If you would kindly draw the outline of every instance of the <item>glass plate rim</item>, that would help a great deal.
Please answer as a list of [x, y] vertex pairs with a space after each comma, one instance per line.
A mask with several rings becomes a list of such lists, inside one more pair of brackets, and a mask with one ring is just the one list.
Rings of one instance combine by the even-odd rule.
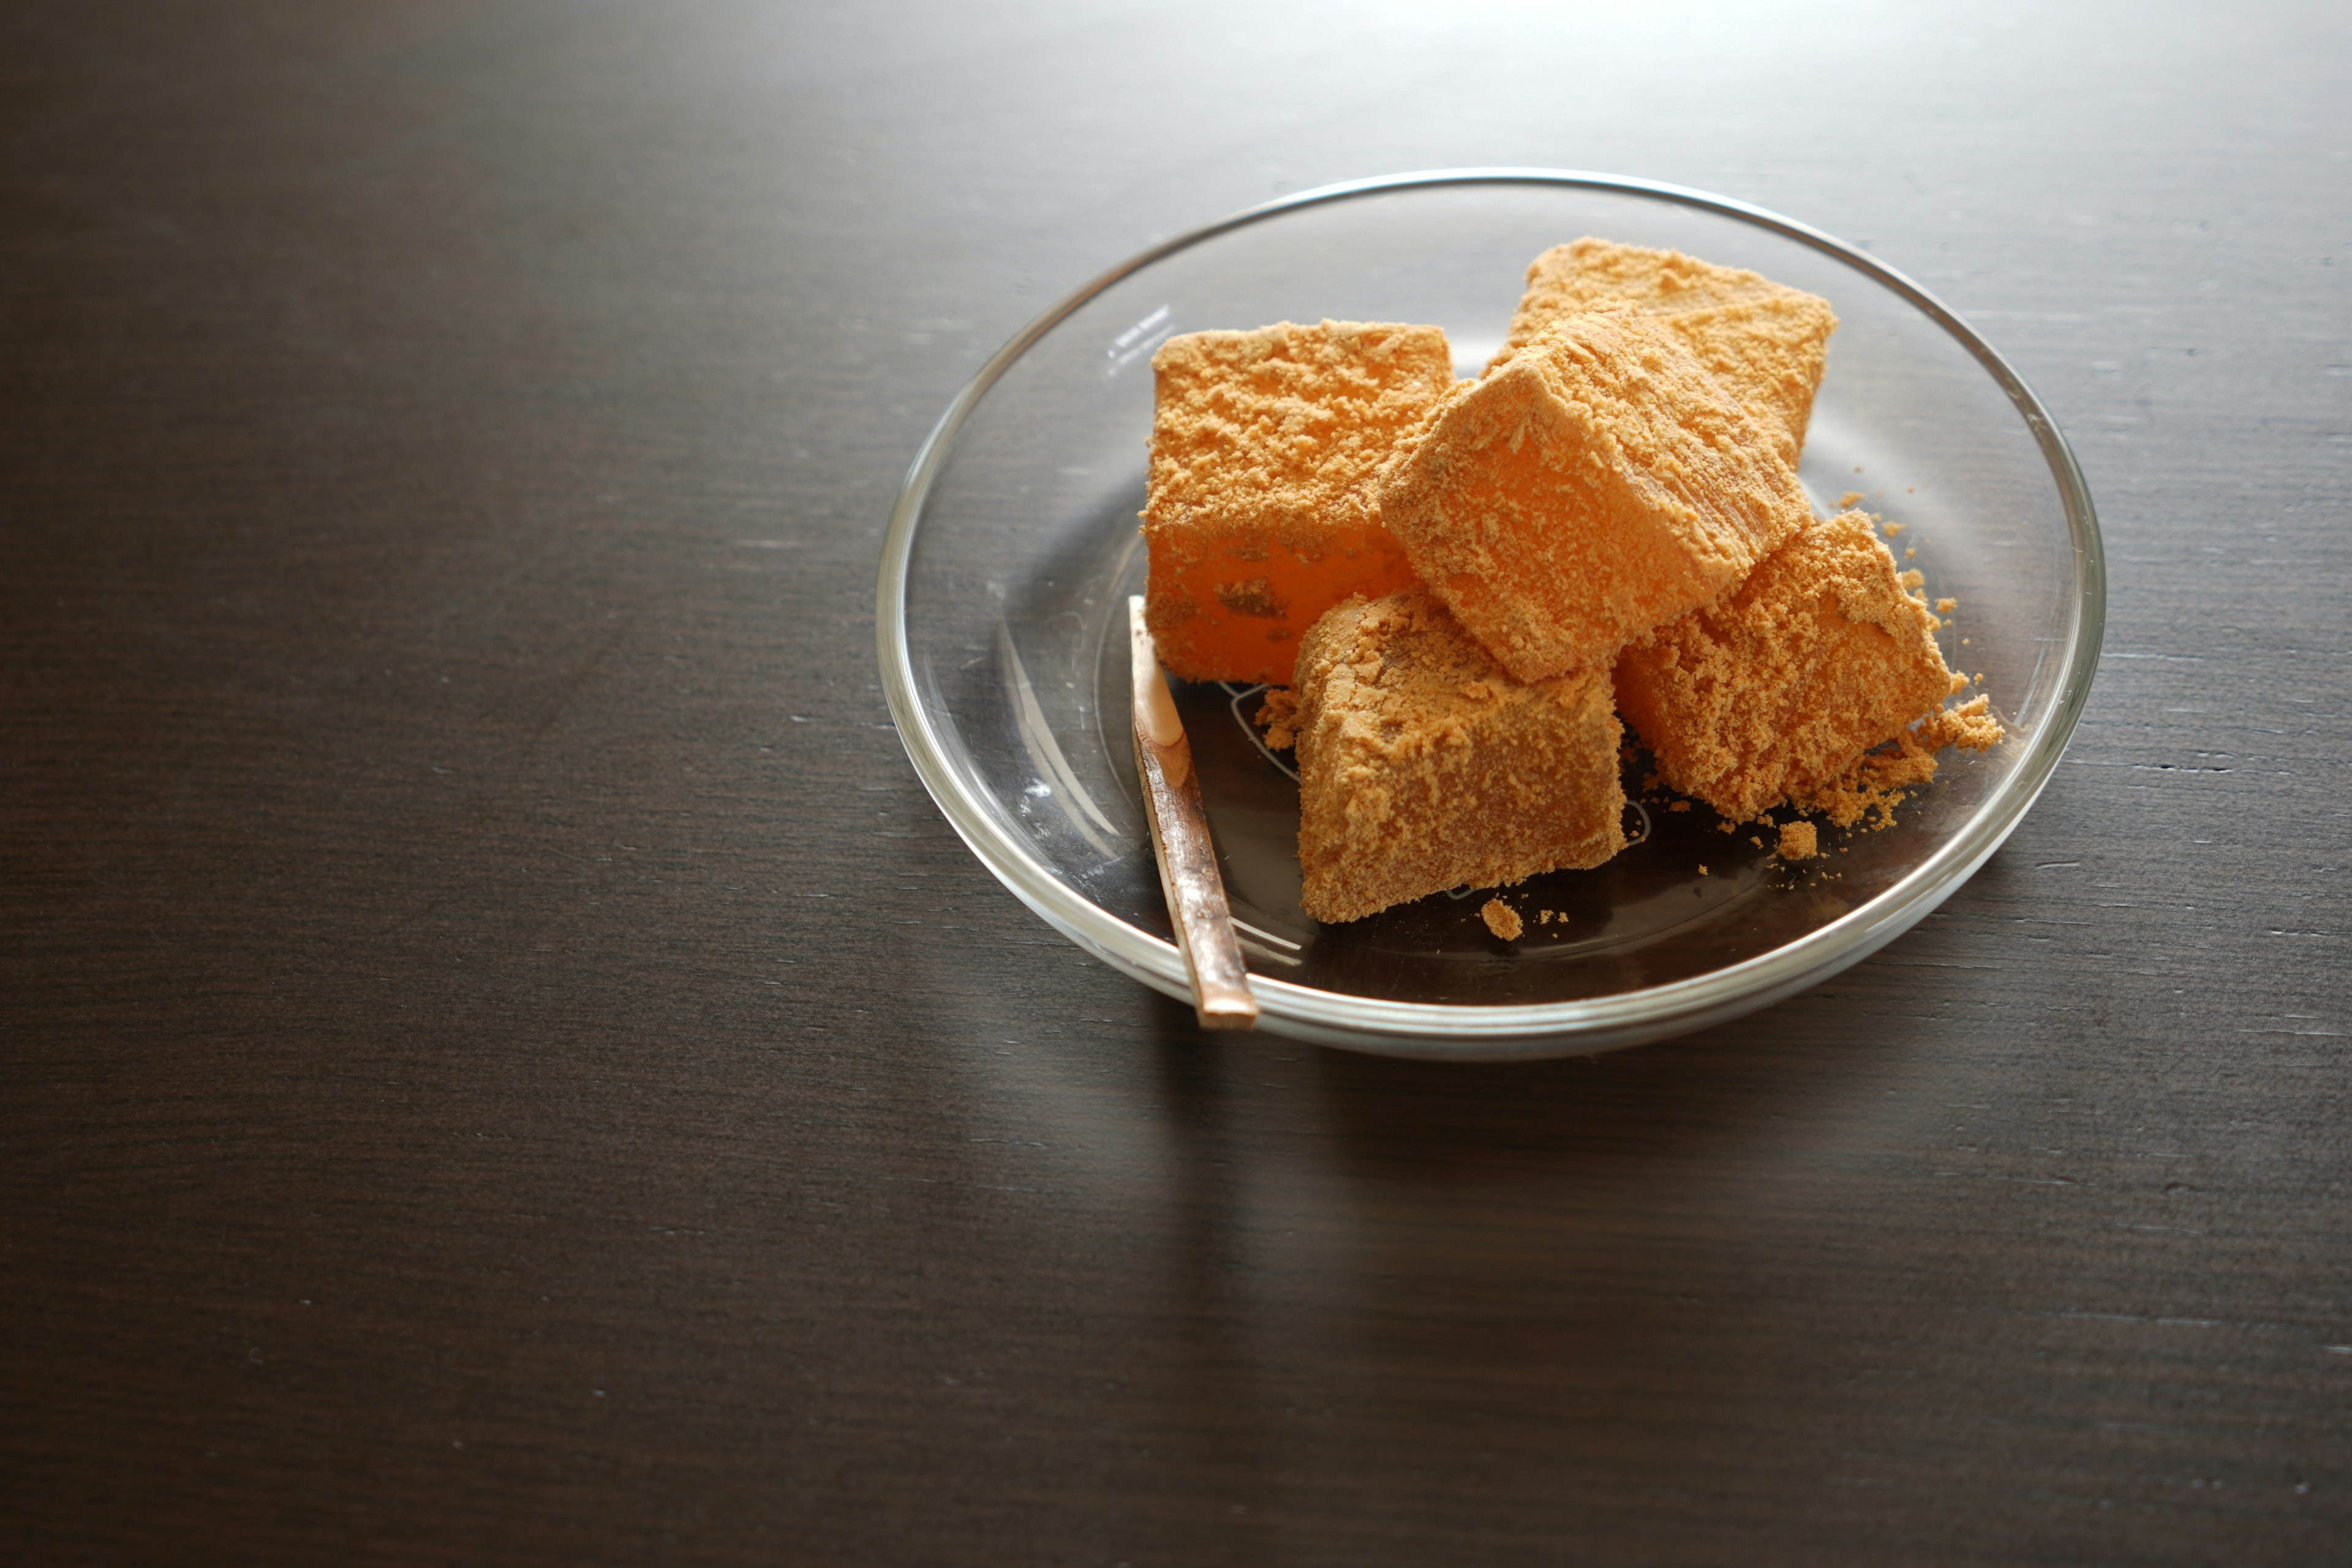
[[[1405, 189], [1485, 184], [1523, 184], [1612, 191], [1706, 211], [1756, 225], [1832, 256], [1906, 300], [1967, 349], [2011, 400], [2036, 441], [2060, 494], [2081, 584], [2051, 706], [2016, 765], [1956, 835], [1894, 886], [1841, 918], [1762, 955], [1697, 976], [1604, 997], [1506, 1005], [1400, 1002], [1330, 992], [1252, 973], [1265, 1026], [1332, 1044], [1408, 1054], [1533, 1054], [1513, 1045], [1535, 1041], [1548, 1054], [1636, 1043], [1726, 1020], [1786, 997], [1866, 957], [1929, 914], [2000, 847], [2046, 786], [2086, 704], [2104, 634], [2106, 576], [2095, 509], [2077, 460], [2048, 408], [2004, 357], [1950, 308], [1905, 274], [1824, 231], [1754, 205], [1684, 185], [1596, 172], [1525, 167], [1472, 167], [1367, 177], [1298, 192], [1174, 234], [1096, 276], [1041, 312], [992, 355], [950, 402], [912, 459], [885, 529], [877, 587], [877, 640], [886, 700], [907, 754], [937, 805], [983, 866], [1046, 922], [1105, 962], [1172, 997], [1190, 994], [1183, 958], [1174, 944], [1127, 923], [1067, 889], [964, 795], [915, 689], [906, 605], [914, 538], [934, 480], [971, 412], [1025, 351], [1097, 295], [1160, 259], [1229, 232], [1303, 208]], [[1457, 1047], [1452, 1053], [1411, 1049], [1415, 1044]]]

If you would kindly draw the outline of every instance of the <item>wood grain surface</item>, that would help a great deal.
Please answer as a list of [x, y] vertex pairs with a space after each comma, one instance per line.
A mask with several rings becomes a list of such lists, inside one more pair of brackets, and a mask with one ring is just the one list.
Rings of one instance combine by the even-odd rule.
[[[2352, 14], [2335, 5], [1916, 4], [821, 5], [29, 1], [0, 9], [0, 1546], [16, 1563], [2322, 1563], [2352, 1557], [2352, 1096], [2347, 1078], [2352, 559]], [[2068, 760], [2018, 834], [1937, 916], [1836, 982], [1735, 1026], [1595, 1060], [1478, 1070], [1381, 1062], [1260, 1037], [1213, 1038], [1033, 919], [958, 843], [908, 766], [879, 694], [870, 613], [881, 523], [922, 433], [982, 359], [1053, 297], [1158, 237], [1291, 189], [1401, 169], [1489, 163], [1601, 169], [1722, 191], [1861, 242], [1967, 313], [2057, 411], [2100, 501], [2114, 576], [2104, 665]]]

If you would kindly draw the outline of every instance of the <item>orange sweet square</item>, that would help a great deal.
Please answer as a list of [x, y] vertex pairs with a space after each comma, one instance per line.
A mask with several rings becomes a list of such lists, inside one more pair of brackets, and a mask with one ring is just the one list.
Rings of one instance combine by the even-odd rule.
[[1323, 617], [1302, 642], [1298, 658], [1297, 732], [1305, 910], [1321, 921], [1346, 921], [1445, 889], [1508, 885], [1546, 870], [1599, 865], [1623, 847], [1619, 752], [1622, 733], [1602, 668], [1529, 684], [1516, 682], [1422, 585], [1375, 601], [1346, 604]]
[[1532, 681], [1608, 660], [1629, 640], [1725, 595], [1811, 515], [1801, 490], [1776, 440], [1700, 366], [1676, 335], [1622, 305], [1562, 316], [1486, 375], [1449, 391], [1414, 447], [1385, 476], [1380, 496], [1383, 517], [1418, 574], [1516, 678]]
[[1374, 480], [1382, 465], [1454, 381], [1444, 331], [1435, 327], [1325, 321], [1316, 327], [1282, 323], [1248, 331], [1205, 331], [1171, 338], [1154, 356], [1157, 397], [1143, 530], [1150, 548], [1147, 619], [1165, 665], [1179, 677], [1283, 683], [1290, 679], [1299, 637], [1333, 605], [1353, 595], [1385, 595], [1411, 583], [1414, 574], [1378, 514]]
[[1891, 555], [1863, 512], [1849, 511], [1809, 527], [1772, 554], [1722, 604], [1693, 613], [1631, 645], [1616, 661], [1614, 682], [1619, 709], [1656, 756], [1660, 774], [1671, 787], [1707, 802], [1728, 818], [1747, 819], [1787, 799], [1802, 803], [1851, 772], [1868, 750], [1898, 735], [1950, 695], [1955, 683], [1933, 637], [1935, 620], [1923, 601], [1906, 590]]
[[1824, 371], [1827, 342], [1837, 321], [1827, 300], [1744, 270], [1715, 266], [1681, 254], [1587, 237], [1545, 251], [1528, 267], [1527, 286], [1496, 366], [1548, 325], [1568, 314], [1620, 298], [1678, 334], [1698, 361], [1762, 422], [1783, 436], [1782, 455], [1792, 466], [1801, 450], [1813, 399]]

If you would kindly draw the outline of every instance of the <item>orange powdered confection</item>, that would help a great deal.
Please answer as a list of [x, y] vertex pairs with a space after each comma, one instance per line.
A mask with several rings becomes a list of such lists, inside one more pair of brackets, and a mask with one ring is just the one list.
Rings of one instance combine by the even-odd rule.
[[1297, 735], [1304, 910], [1319, 921], [1344, 921], [1455, 886], [1497, 887], [1550, 869], [1597, 866], [1623, 847], [1617, 721], [1605, 672], [1598, 668], [1527, 685], [1513, 680], [1423, 586], [1376, 601], [1350, 603], [1329, 613], [1303, 639], [1298, 661]]
[[1799, 821], [1784, 825], [1780, 829], [1776, 852], [1780, 858], [1790, 860], [1813, 858], [1820, 853], [1816, 826], [1809, 821]]
[[1781, 456], [1793, 466], [1802, 447], [1811, 405], [1823, 374], [1827, 342], [1837, 322], [1828, 301], [1748, 271], [1715, 266], [1675, 252], [1623, 245], [1588, 237], [1544, 252], [1528, 268], [1527, 287], [1503, 349], [1492, 364], [1497, 367], [1554, 320], [1614, 298], [1624, 299], [1678, 334], [1700, 363], [1761, 421], [1782, 436]]
[[1666, 783], [1734, 819], [1748, 819], [1787, 799], [1804, 805], [1854, 773], [1869, 749], [1895, 739], [1958, 688], [1933, 639], [1933, 616], [1898, 582], [1893, 559], [1863, 513], [1850, 511], [1808, 528], [1769, 556], [1724, 604], [1690, 614], [1629, 647], [1617, 661], [1614, 676], [1618, 707], [1654, 752]]
[[1398, 543], [1380, 523], [1372, 483], [1381, 467], [1454, 382], [1449, 347], [1439, 327], [1325, 321], [1315, 327], [1281, 323], [1250, 331], [1206, 331], [1173, 337], [1155, 353], [1156, 401], [1143, 530], [1150, 550], [1146, 617], [1166, 668], [1183, 679], [1288, 682], [1299, 637], [1330, 606], [1352, 595], [1391, 593], [1414, 579]]
[[1534, 681], [1609, 660], [1623, 643], [1726, 594], [1811, 516], [1793, 468], [1751, 416], [1731, 400], [1673, 333], [1622, 306], [1569, 315], [1547, 327], [1502, 366], [1448, 393], [1414, 446], [1386, 474], [1380, 490], [1383, 519], [1423, 579], [1517, 679]]

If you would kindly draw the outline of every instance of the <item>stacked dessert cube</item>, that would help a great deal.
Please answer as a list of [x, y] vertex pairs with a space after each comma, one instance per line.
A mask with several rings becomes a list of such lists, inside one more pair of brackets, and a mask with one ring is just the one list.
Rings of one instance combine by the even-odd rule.
[[1864, 515], [1813, 519], [1795, 471], [1835, 317], [1818, 297], [1676, 254], [1585, 238], [1537, 258], [1504, 349], [1477, 379], [1455, 382], [1444, 333], [1434, 327], [1331, 321], [1183, 335], [1160, 348], [1145, 531], [1150, 552], [1148, 616], [1166, 665], [1180, 677], [1293, 685], [1276, 710], [1298, 748], [1305, 910], [1319, 921], [1346, 921], [1455, 886], [1506, 886], [1544, 870], [1596, 866], [1623, 848], [1620, 713], [1650, 748], [1664, 783], [1741, 820], [1827, 788], [1957, 689], [1932, 636], [1937, 624]]

